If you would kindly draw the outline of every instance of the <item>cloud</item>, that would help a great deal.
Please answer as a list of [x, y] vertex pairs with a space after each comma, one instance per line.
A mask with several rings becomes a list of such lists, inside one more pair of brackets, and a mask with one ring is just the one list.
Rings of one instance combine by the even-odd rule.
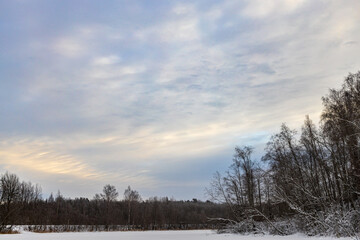
[[[122, 66], [117, 65], [116, 67], [102, 67], [91, 69], [88, 74], [88, 77], [91, 78], [99, 79], [120, 78], [129, 75], [139, 74], [145, 71], [147, 69], [143, 66], [135, 66], [137, 65], [131, 66]], [[110, 65], [112, 64], [107, 64], [101, 63], [103, 64], [96, 64], [101, 66], [106, 65]]]
[[167, 15], [167, 21], [161, 21], [159, 24], [147, 26], [135, 31], [135, 35], [136, 39], [142, 41], [147, 42], [151, 41], [156, 44], [163, 43], [172, 45], [175, 44], [188, 43], [199, 40], [201, 31], [199, 28], [199, 23], [198, 14], [194, 5], [186, 4], [176, 4], [170, 11]]
[[139, 30], [134, 34], [138, 39], [144, 41], [149, 41], [150, 39], [165, 43], [171, 44], [175, 44], [179, 42], [190, 42], [196, 40], [200, 38], [198, 29], [197, 24], [197, 18], [191, 18], [185, 17], [167, 22], [155, 27], [151, 27]]
[[[268, 136], [277, 130], [282, 122], [286, 122], [292, 127], [300, 127], [307, 113], [317, 122], [321, 108], [321, 97], [332, 87], [338, 87], [346, 73], [359, 70], [360, 62], [356, 53], [360, 51], [358, 1], [343, 2], [337, 1], [322, 2], [298, 1], [247, 1], [198, 1], [194, 3], [175, 1], [147, 5], [142, 2], [134, 2], [119, 6], [115, 2], [108, 5], [89, 4], [84, 9], [85, 15], [75, 8], [71, 11], [56, 11], [56, 17], [50, 10], [58, 8], [50, 3], [41, 7], [53, 14], [39, 14], [34, 10], [24, 17], [10, 13], [12, 22], [5, 19], [12, 27], [8, 29], [0, 25], [0, 30], [7, 33], [8, 38], [2, 41], [6, 54], [1, 56], [0, 106], [1, 154], [0, 164], [3, 169], [19, 172], [29, 179], [37, 178], [47, 191], [55, 191], [59, 188], [76, 194], [78, 189], [94, 193], [108, 183], [137, 187], [149, 195], [163, 195], [174, 186], [177, 191], [190, 196], [194, 190], [200, 192], [216, 168], [225, 169], [231, 157], [234, 145], [249, 144], [257, 145], [260, 152]], [[37, 24], [27, 25], [19, 24], [30, 18]], [[180, 180], [186, 170], [196, 175], [188, 174], [186, 182]]]
[[68, 38], [62, 38], [57, 40], [56, 40], [53, 47], [55, 51], [55, 52], [66, 57], [78, 57], [82, 55], [86, 52], [86, 47], [81, 42], [76, 39]]
[[177, 15], [185, 15], [194, 14], [196, 11], [194, 5], [188, 4], [178, 4], [173, 7], [172, 12], [176, 14]]
[[242, 13], [245, 16], [253, 18], [263, 18], [268, 17], [272, 15], [287, 14], [289, 14], [293, 12], [297, 9], [301, 7], [306, 1], [307, 0], [271, 0], [267, 1], [255, 0], [248, 0], [250, 1], [245, 1], [246, 3], [245, 7], [243, 8]]
[[108, 56], [98, 57], [96, 58], [92, 61], [93, 65], [97, 65], [101, 66], [106, 65], [112, 65], [118, 63], [121, 59], [121, 58], [115, 55], [112, 55]]

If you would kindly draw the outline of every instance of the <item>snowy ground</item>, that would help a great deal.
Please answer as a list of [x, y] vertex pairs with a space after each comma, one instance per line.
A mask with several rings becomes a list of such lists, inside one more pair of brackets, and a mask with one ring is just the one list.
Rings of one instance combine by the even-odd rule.
[[[283, 240], [298, 240], [302, 239], [313, 240], [335, 240], [340, 238], [322, 237], [308, 237], [301, 235], [283, 236], [285, 237], [276, 236], [251, 235], [247, 236], [228, 234], [217, 234], [213, 231], [207, 230], [195, 230], [193, 231], [157, 231], [135, 232], [92, 232], [70, 233], [37, 233], [23, 232], [20, 234], [0, 235], [0, 240], [6, 240], [10, 239], [19, 240], [23, 239], [26, 240], [122, 240], [120, 239], [129, 240], [200, 240], [274, 240], [278, 239]], [[350, 240], [350, 238], [341, 238], [341, 240]]]

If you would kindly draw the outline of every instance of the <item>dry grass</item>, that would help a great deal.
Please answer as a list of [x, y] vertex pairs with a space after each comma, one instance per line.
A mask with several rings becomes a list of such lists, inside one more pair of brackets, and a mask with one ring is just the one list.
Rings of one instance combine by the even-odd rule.
[[35, 230], [31, 232], [38, 233], [51, 233], [54, 231], [46, 230]]
[[16, 230], [2, 230], [4, 231], [0, 231], [0, 234], [20, 234], [20, 232]]

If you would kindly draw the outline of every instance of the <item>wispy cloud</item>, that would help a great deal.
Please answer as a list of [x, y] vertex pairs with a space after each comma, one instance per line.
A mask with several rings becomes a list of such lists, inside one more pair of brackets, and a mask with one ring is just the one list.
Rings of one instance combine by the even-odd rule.
[[93, 64], [97, 66], [97, 65], [101, 66], [106, 65], [112, 65], [117, 63], [122, 60], [121, 59], [121, 58], [115, 55], [112, 55], [108, 56], [96, 57], [92, 62]]
[[[73, 144], [77, 141], [70, 141], [68, 142], [55, 139], [46, 138], [33, 140], [27, 139], [8, 138], [8, 139], [0, 142], [0, 156], [2, 160], [0, 164], [1, 169], [9, 169], [16, 170], [20, 172], [25, 172], [23, 177], [30, 178], [43, 175], [57, 178], [56, 183], [67, 182], [71, 182], [74, 188], [72, 191], [76, 192], [79, 191], [86, 196], [91, 197], [95, 194], [94, 190], [91, 192], [82, 192], [80, 187], [85, 183], [93, 183], [106, 182], [121, 183], [121, 187], [125, 188], [127, 183], [130, 182], [135, 185], [150, 188], [156, 184], [156, 180], [151, 176], [146, 175], [147, 170], [141, 168], [131, 169], [126, 167], [122, 168], [121, 167], [114, 171], [109, 168], [103, 168], [96, 165], [100, 164], [97, 161], [93, 162], [89, 159], [85, 159], [74, 151], [86, 147], [89, 141], [80, 140], [75, 148]], [[108, 141], [103, 139], [96, 141], [96, 144], [103, 144]], [[56, 190], [57, 186], [55, 185], [52, 191]], [[100, 185], [97, 190], [101, 190]], [[47, 185], [46, 189], [50, 189]]]
[[56, 40], [53, 47], [56, 52], [57, 53], [64, 56], [69, 57], [75, 57], [80, 56], [86, 52], [86, 47], [81, 42], [76, 40], [76, 39], [67, 38], [64, 38]]
[[267, 17], [276, 15], [277, 16], [286, 14], [290, 14], [297, 10], [301, 7], [306, 3], [306, 0], [271, 0], [267, 1], [253, 0], [247, 0], [249, 1], [245, 1], [245, 6], [242, 10], [242, 14], [245, 16], [255, 18], [265, 18]]

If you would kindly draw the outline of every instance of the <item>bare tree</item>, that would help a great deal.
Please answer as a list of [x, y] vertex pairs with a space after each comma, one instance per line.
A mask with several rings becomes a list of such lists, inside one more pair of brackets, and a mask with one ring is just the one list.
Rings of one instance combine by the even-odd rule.
[[250, 206], [250, 207], [254, 207], [255, 182], [254, 176], [255, 166], [254, 162], [251, 158], [251, 155], [253, 151], [253, 148], [248, 146], [243, 146], [245, 147], [236, 147], [235, 150], [236, 153], [234, 157], [233, 163], [237, 168], [239, 165], [243, 172], [244, 176], [244, 183], [246, 191], [247, 201]]
[[135, 190], [132, 190], [130, 186], [128, 186], [128, 187], [124, 192], [124, 198], [127, 203], [128, 207], [128, 225], [132, 224], [131, 223], [131, 215], [133, 211], [133, 205], [140, 201], [141, 201], [141, 197], [139, 193]]
[[0, 202], [1, 206], [0, 227], [0, 231], [7, 229], [7, 225], [10, 225], [10, 230], [15, 220], [18, 208], [15, 207], [13, 203], [17, 202], [20, 198], [21, 194], [21, 185], [18, 177], [14, 174], [7, 172], [1, 176], [0, 180], [1, 198]]
[[99, 194], [101, 195], [96, 194], [95, 197], [95, 198], [99, 198], [99, 197], [105, 202], [106, 210], [106, 217], [105, 224], [107, 230], [108, 230], [111, 219], [112, 211], [112, 205], [111, 203], [116, 200], [119, 194], [118, 193], [115, 187], [115, 186], [108, 184], [103, 187], [103, 193]]
[[115, 186], [108, 184], [106, 185], [105, 185], [103, 189], [103, 193], [101, 194], [100, 195], [103, 200], [107, 202], [111, 202], [116, 200], [119, 194], [118, 193], [115, 187]]
[[[256, 189], [255, 177], [256, 165], [251, 156], [253, 148], [248, 146], [236, 147], [232, 165], [229, 168], [224, 177], [218, 171], [213, 177], [210, 188], [206, 189], [206, 191], [211, 200], [226, 204], [228, 206], [231, 213], [231, 219], [216, 219], [221, 221], [225, 221], [233, 224], [234, 222], [239, 223], [245, 221], [247, 221], [252, 228], [252, 219], [254, 215], [255, 205], [255, 195], [257, 189], [260, 199], [261, 197], [261, 188], [260, 186]], [[260, 179], [258, 179], [258, 184], [260, 184]], [[262, 203], [259, 198], [259, 203]]]
[[[352, 196], [350, 196], [353, 200], [359, 198], [360, 188], [360, 127], [360, 71], [355, 74], [350, 74], [346, 77], [342, 88], [338, 90], [331, 89], [329, 94], [323, 98], [324, 109], [321, 117], [323, 125], [324, 133], [327, 139], [336, 146], [339, 146], [343, 148], [343, 155], [350, 159], [350, 182], [348, 187], [351, 188]], [[344, 162], [347, 159], [340, 159]]]

